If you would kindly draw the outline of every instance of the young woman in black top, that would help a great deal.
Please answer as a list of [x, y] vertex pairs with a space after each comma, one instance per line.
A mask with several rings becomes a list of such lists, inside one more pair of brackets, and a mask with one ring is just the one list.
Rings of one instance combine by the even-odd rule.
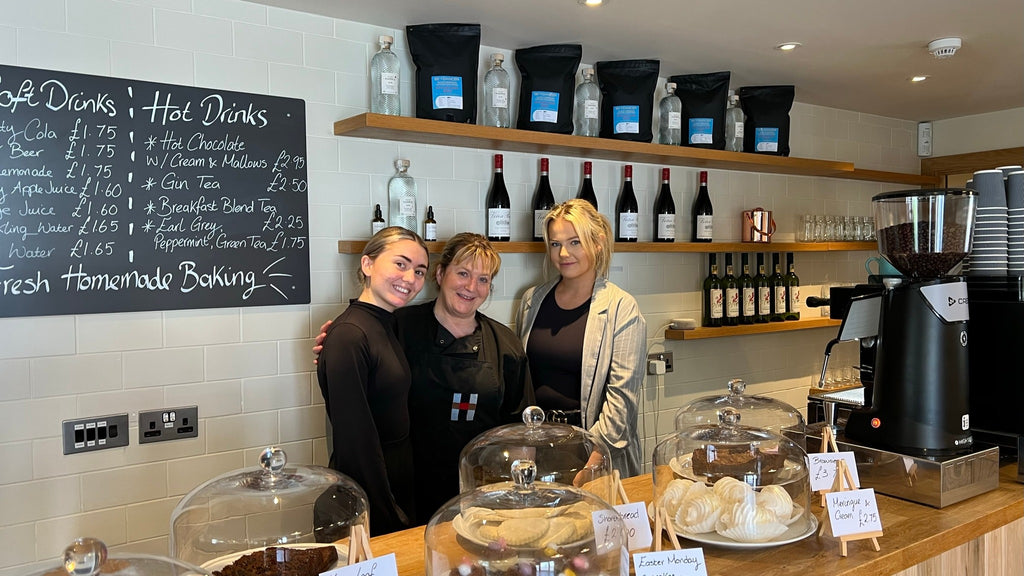
[[319, 358], [317, 376], [332, 430], [333, 447], [330, 457], [330, 466], [352, 478], [366, 491], [370, 506], [370, 534], [379, 535], [414, 526], [415, 516], [408, 396], [412, 374], [397, 337], [394, 311], [412, 300], [424, 286], [429, 261], [426, 246], [418, 234], [399, 227], [389, 227], [378, 232], [368, 243], [361, 256], [358, 275], [363, 289], [358, 299], [350, 301], [349, 307], [335, 319], [325, 337], [326, 348]]

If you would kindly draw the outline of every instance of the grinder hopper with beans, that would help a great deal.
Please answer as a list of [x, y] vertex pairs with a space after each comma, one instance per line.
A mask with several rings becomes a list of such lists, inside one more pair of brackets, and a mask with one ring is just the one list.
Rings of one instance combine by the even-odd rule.
[[845, 437], [863, 444], [918, 456], [943, 456], [967, 453], [972, 449], [969, 409], [968, 336], [967, 285], [962, 276], [951, 275], [971, 249], [977, 197], [975, 191], [960, 189], [892, 191], [874, 196], [872, 202], [880, 254], [898, 270], [902, 276], [885, 278], [880, 307], [872, 390], [865, 389], [865, 408], [851, 412], [845, 430]]

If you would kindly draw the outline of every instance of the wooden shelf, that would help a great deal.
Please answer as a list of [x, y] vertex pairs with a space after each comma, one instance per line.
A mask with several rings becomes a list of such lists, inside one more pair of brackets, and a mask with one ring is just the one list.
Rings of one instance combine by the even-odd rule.
[[691, 340], [735, 336], [751, 334], [761, 334], [831, 327], [837, 327], [841, 324], [841, 320], [834, 320], [827, 317], [818, 317], [809, 319], [802, 319], [798, 321], [778, 322], [773, 322], [765, 324], [760, 324], [736, 326], [725, 326], [717, 328], [707, 328], [701, 327], [691, 330], [682, 330], [668, 329], [664, 332], [666, 340]]
[[939, 186], [940, 177], [857, 169], [852, 163], [735, 152], [577, 136], [481, 126], [407, 117], [364, 113], [335, 122], [334, 135], [536, 154], [553, 154], [572, 157], [740, 171], [826, 177], [877, 182], [889, 182], [912, 186]]
[[[683, 242], [671, 243], [638, 242], [636, 243], [615, 243], [615, 251], [622, 253], [697, 253], [740, 252], [825, 252], [848, 251], [877, 251], [877, 242], [783, 243], [756, 243], [724, 242], [702, 243]], [[499, 253], [545, 253], [545, 248], [542, 242], [526, 241], [524, 242], [494, 242], [493, 245]], [[366, 240], [340, 240], [338, 244], [338, 252], [342, 254], [361, 254], [366, 244]], [[440, 254], [446, 242], [437, 242], [426, 242], [430, 254]]]

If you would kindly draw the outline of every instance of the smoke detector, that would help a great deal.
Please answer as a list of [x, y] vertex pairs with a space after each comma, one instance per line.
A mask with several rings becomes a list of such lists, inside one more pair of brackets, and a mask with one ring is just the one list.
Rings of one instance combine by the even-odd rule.
[[962, 45], [962, 40], [958, 37], [951, 37], [949, 38], [944, 38], [931, 41], [928, 46], [928, 51], [938, 59], [943, 59], [952, 57]]

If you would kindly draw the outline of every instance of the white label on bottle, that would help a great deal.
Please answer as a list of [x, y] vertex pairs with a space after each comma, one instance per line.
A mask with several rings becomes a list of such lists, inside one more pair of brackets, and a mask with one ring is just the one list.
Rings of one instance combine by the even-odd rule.
[[558, 110], [560, 95], [558, 92], [543, 91], [534, 91], [531, 93], [530, 116], [532, 122], [558, 123]]
[[742, 139], [744, 135], [744, 122], [737, 122], [734, 126], [734, 136], [738, 139]]
[[487, 228], [488, 236], [497, 237], [510, 237], [510, 208], [490, 208], [487, 210], [488, 216], [488, 226]]
[[699, 240], [712, 240], [713, 218], [711, 215], [698, 215], [696, 225], [696, 238]]
[[371, 224], [371, 234], [374, 235], [378, 232], [386, 227], [386, 222], [374, 221]]
[[584, 100], [584, 119], [599, 119], [599, 100]]
[[431, 90], [433, 109], [463, 109], [463, 79], [459, 76], [431, 76]]
[[758, 315], [769, 315], [771, 308], [771, 291], [769, 287], [758, 287]]
[[677, 129], [681, 128], [681, 112], [669, 112], [668, 117], [667, 127], [670, 129]]
[[634, 212], [635, 213], [619, 213], [619, 233], [621, 238], [630, 240], [638, 238], [638, 214]]
[[502, 109], [508, 108], [508, 89], [501, 87], [494, 87], [492, 94], [492, 107]]
[[688, 142], [692, 144], [713, 144], [713, 132], [714, 118], [689, 118]]
[[546, 209], [534, 210], [534, 238], [543, 238], [544, 232], [545, 219], [550, 210]]
[[659, 240], [675, 240], [675, 214], [658, 214], [657, 229], [657, 236]]
[[712, 318], [722, 318], [723, 314], [723, 291], [720, 289], [710, 289], [711, 315]]
[[726, 308], [726, 317], [733, 318], [739, 317], [740, 304], [739, 301], [739, 290], [735, 288], [729, 288], [725, 290]]
[[392, 72], [382, 72], [380, 80], [381, 93], [387, 95], [397, 95], [399, 92], [399, 74]]
[[415, 217], [416, 213], [416, 201], [415, 197], [404, 197], [399, 199], [399, 211], [398, 216], [403, 217]]
[[742, 315], [746, 317], [750, 317], [756, 315], [756, 298], [755, 289], [751, 287], [742, 289], [743, 310]]
[[800, 299], [800, 291], [799, 286], [794, 286], [789, 289], [789, 312], [799, 313], [801, 308]]
[[424, 228], [424, 241], [437, 241], [437, 223], [425, 223]]
[[775, 307], [776, 313], [784, 313], [786, 309], [787, 293], [785, 286], [778, 286], [774, 288], [775, 298]]

